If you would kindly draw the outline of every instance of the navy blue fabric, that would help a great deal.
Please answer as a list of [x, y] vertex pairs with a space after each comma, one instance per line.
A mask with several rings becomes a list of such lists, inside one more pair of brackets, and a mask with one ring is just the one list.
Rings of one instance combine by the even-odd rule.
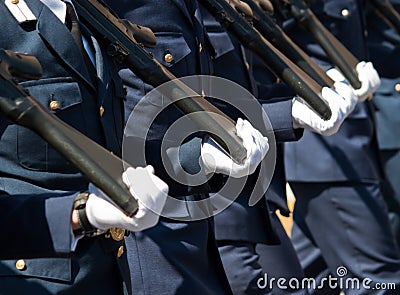
[[[321, 183], [311, 185], [297, 182], [291, 184], [294, 194], [302, 196], [297, 199], [294, 214], [294, 219], [298, 227], [293, 230], [293, 242], [305, 271], [306, 277], [313, 277], [322, 279], [322, 275], [330, 273], [337, 278], [336, 268], [343, 266], [347, 269], [347, 274], [344, 278], [357, 278], [361, 281], [365, 278], [370, 278], [373, 283], [393, 283], [399, 286], [400, 268], [400, 251], [394, 240], [387, 216], [388, 212], [386, 204], [383, 200], [377, 183], [359, 183], [353, 182], [331, 184]], [[396, 291], [384, 290], [367, 290], [350, 288], [343, 291], [347, 294], [395, 294]], [[321, 291], [313, 289], [311, 293], [317, 293]]]
[[[321, 256], [315, 255], [304, 255], [304, 253], [315, 253], [297, 236], [292, 240], [308, 275], [319, 278], [328, 273], [327, 268], [332, 275], [337, 277], [336, 268], [344, 265], [348, 270], [348, 277], [368, 277], [377, 282], [389, 280], [398, 284], [400, 259], [399, 251], [389, 224], [387, 208], [378, 184], [381, 176], [377, 146], [374, 109], [370, 100], [358, 105], [354, 111], [345, 121], [337, 133], [333, 136], [325, 137], [306, 131], [299, 142], [285, 144], [285, 164], [286, 174], [296, 198], [295, 213], [295, 220], [297, 224], [320, 251]], [[364, 33], [365, 23], [363, 1], [340, 1], [322, 0], [313, 2], [311, 8], [324, 25], [359, 59], [369, 61], [369, 56]], [[328, 59], [321, 49], [312, 39], [310, 35], [294, 22], [286, 21], [285, 28], [292, 38], [325, 68], [331, 67]], [[374, 294], [372, 290], [345, 290], [345, 294]], [[345, 9], [349, 12], [342, 14]], [[312, 273], [308, 272], [312, 268]]]
[[[127, 285], [131, 282], [125, 277], [129, 273], [125, 254], [117, 259], [117, 250], [123, 243], [102, 237], [80, 240], [74, 253], [70, 253], [71, 217], [73, 203], [76, 193], [87, 189], [88, 181], [75, 167], [32, 131], [14, 124], [1, 115], [0, 120], [0, 202], [6, 204], [1, 206], [1, 224], [7, 227], [6, 233], [0, 237], [1, 253], [12, 253], [13, 259], [0, 261], [0, 293], [5, 294], [29, 293], [34, 294], [53, 294], [57, 293], [70, 294], [123, 294], [123, 275]], [[91, 77], [85, 66], [83, 55], [77, 46], [68, 29], [40, 0], [26, 0], [27, 5], [38, 19], [28, 23], [18, 24], [4, 3], [0, 4], [1, 47], [14, 51], [34, 54], [43, 66], [43, 75], [40, 80], [22, 82], [24, 86], [36, 97], [43, 106], [60, 118], [117, 155], [121, 155], [122, 127], [123, 88], [115, 68], [100, 49], [94, 39], [92, 45], [95, 50], [96, 64], [99, 77]], [[17, 258], [38, 257], [50, 257], [56, 255], [61, 257], [26, 259], [26, 267], [22, 270], [16, 269], [15, 263]], [[49, 104], [51, 100], [58, 100], [60, 108], [51, 111]], [[100, 117], [100, 106], [104, 108], [104, 115]], [[87, 39], [91, 41], [91, 35], [86, 35]], [[89, 33], [82, 27], [83, 34]]]
[[[393, 227], [399, 243], [400, 241], [400, 226], [399, 224], [400, 216], [400, 137], [399, 130], [400, 92], [397, 85], [400, 85], [400, 67], [399, 63], [400, 45], [400, 35], [386, 24], [381, 18], [377, 16], [376, 12], [371, 7], [367, 11], [367, 22], [368, 34], [367, 43], [371, 59], [381, 78], [381, 85], [378, 90], [374, 93], [373, 102], [376, 112], [377, 138], [381, 162], [384, 174], [384, 180], [382, 186], [383, 192], [388, 204]], [[400, 11], [400, 5], [399, 1], [392, 0], [391, 3], [397, 11]]]
[[[301, 268], [291, 244], [278, 219], [274, 213], [270, 213], [266, 200], [273, 206], [274, 210], [279, 207], [286, 214], [290, 214], [286, 204], [285, 189], [285, 182], [283, 162], [283, 154], [280, 143], [277, 147], [277, 159], [274, 176], [266, 194], [266, 198], [261, 199], [255, 206], [250, 207], [248, 203], [250, 195], [258, 176], [258, 171], [249, 177], [245, 187], [232, 205], [222, 212], [215, 216], [215, 229], [219, 252], [232, 289], [234, 294], [269, 294], [273, 291], [268, 288], [260, 288], [256, 283], [267, 273], [269, 277], [277, 278], [294, 276], [298, 278], [303, 277]], [[266, 68], [265, 65], [259, 66], [257, 73], [263, 79], [271, 78], [268, 83], [272, 91], [267, 91], [267, 87], [260, 89], [254, 76], [255, 57], [249, 52], [245, 51], [234, 36], [226, 32], [210, 14], [204, 11], [203, 16], [209, 39], [216, 53], [213, 59], [214, 75], [228, 79], [244, 87], [255, 95], [271, 121], [276, 141], [280, 142], [296, 140], [301, 136], [303, 130], [294, 130], [291, 113], [292, 101], [292, 96], [284, 97], [285, 93], [290, 95], [290, 91], [281, 92], [272, 90], [275, 79]], [[234, 118], [240, 116], [238, 112], [219, 102], [217, 106]], [[297, 294], [305, 294], [306, 290], [293, 290]], [[278, 268], [275, 263], [279, 261], [282, 267]], [[273, 294], [280, 292], [274, 287]]]
[[[153, 228], [142, 233], [133, 234], [127, 240], [127, 248], [130, 259], [133, 293], [140, 294], [227, 294], [231, 292], [217, 249], [212, 218], [193, 222], [179, 222], [161, 217], [160, 223]], [[163, 64], [177, 77], [200, 74], [211, 74], [212, 67], [211, 60], [212, 49], [203, 28], [202, 17], [196, 1], [158, 0], [156, 1], [106, 1], [116, 13], [122, 17], [152, 29], [157, 38], [157, 46], [149, 50], [159, 62]], [[146, 144], [146, 154], [148, 162], [154, 166], [157, 174], [169, 184], [172, 195], [182, 200], [197, 200], [207, 197], [206, 193], [211, 192], [214, 185], [218, 185], [218, 180], [206, 187], [192, 187], [172, 182], [163, 170], [162, 163], [159, 159], [161, 142], [165, 131], [182, 113], [173, 106], [161, 112], [150, 129]], [[130, 115], [133, 108], [152, 87], [144, 83], [128, 70], [123, 70], [119, 73], [128, 90], [127, 101], [125, 107], [126, 118]], [[180, 163], [170, 163], [174, 166], [180, 164], [189, 172], [197, 172], [200, 153], [200, 146], [203, 134], [199, 133], [192, 136], [179, 149]], [[163, 60], [166, 53], [172, 54], [173, 61]], [[191, 216], [190, 209], [186, 212], [179, 212], [180, 216]], [[139, 261], [140, 267], [135, 267]]]
[[[380, 178], [376, 149], [375, 129], [371, 103], [367, 101], [358, 105], [342, 125], [338, 133], [328, 137], [324, 137], [311, 132], [305, 131], [303, 137], [299, 142], [294, 144], [290, 143], [286, 144], [285, 162], [287, 179], [290, 181], [321, 182], [357, 180], [375, 180]], [[312, 10], [322, 22], [355, 56], [361, 60], [367, 59], [366, 43], [363, 38], [364, 20], [360, 11], [361, 1], [356, 0], [350, 1], [340, 1], [323, 0], [315, 2], [312, 6]], [[329, 60], [312, 38], [310, 34], [306, 32], [299, 26], [286, 21], [285, 23], [289, 23], [285, 28], [290, 37], [322, 65], [329, 68]], [[342, 9], [347, 9], [350, 14], [346, 17], [341, 14]], [[318, 157], [318, 161], [314, 160]]]

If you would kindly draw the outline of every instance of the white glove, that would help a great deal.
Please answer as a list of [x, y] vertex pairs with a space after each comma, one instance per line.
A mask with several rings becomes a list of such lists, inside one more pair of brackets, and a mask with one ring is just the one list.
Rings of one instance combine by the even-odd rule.
[[292, 110], [293, 124], [294, 128], [303, 128], [327, 136], [333, 135], [337, 132], [344, 120], [354, 109], [357, 102], [357, 98], [353, 92], [353, 89], [344, 83], [336, 81], [334, 85], [336, 92], [330, 88], [326, 87], [322, 87], [322, 97], [328, 104], [332, 112], [332, 115], [330, 119], [325, 121], [315, 112], [306, 103], [301, 97], [295, 97], [293, 101]]
[[372, 63], [362, 61], [357, 64], [356, 68], [357, 74], [358, 72], [358, 77], [361, 83], [361, 88], [353, 90], [358, 97], [359, 102], [363, 101], [372, 95], [381, 84], [380, 78]]
[[138, 202], [138, 210], [132, 218], [125, 215], [121, 210], [114, 206], [111, 202], [107, 200], [107, 197], [98, 190], [90, 194], [86, 204], [86, 211], [87, 217], [92, 226], [102, 230], [106, 230], [115, 227], [124, 229], [135, 232], [147, 229], [156, 225], [159, 219], [159, 214], [162, 210], [164, 206], [168, 192], [168, 186], [160, 179], [154, 175], [154, 170], [152, 166], [147, 167], [129, 168], [123, 173], [123, 181], [129, 188], [131, 194]]
[[[368, 62], [361, 61], [356, 65], [356, 70], [358, 74], [358, 78], [361, 83], [361, 87], [358, 89], [352, 89], [358, 98], [359, 103], [364, 101], [373, 94], [380, 85], [380, 78], [372, 63]], [[348, 83], [346, 79], [340, 71], [335, 68], [332, 68], [326, 72], [329, 77], [336, 82], [341, 81], [341, 82], [345, 81]]]
[[243, 141], [243, 145], [247, 151], [247, 157], [241, 164], [237, 164], [210, 139], [202, 144], [201, 155], [202, 164], [206, 174], [215, 173], [219, 173], [229, 175], [235, 178], [240, 178], [253, 173], [261, 161], [262, 161], [269, 149], [268, 138], [263, 136], [258, 130], [254, 129], [252, 125], [246, 120], [239, 118], [236, 125], [236, 133]]

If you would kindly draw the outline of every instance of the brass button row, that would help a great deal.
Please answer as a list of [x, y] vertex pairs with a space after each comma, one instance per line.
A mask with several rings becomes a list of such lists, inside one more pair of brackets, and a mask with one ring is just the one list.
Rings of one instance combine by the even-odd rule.
[[[105, 234], [105, 238], [111, 238], [116, 241], [122, 241], [125, 237], [126, 230], [121, 228], [111, 228], [107, 234]], [[124, 246], [120, 246], [117, 251], [117, 257], [119, 258], [123, 255], [124, 251]]]
[[[15, 264], [16, 269], [22, 271], [26, 269], [26, 263], [24, 259], [18, 259]], [[123, 255], [124, 251], [124, 246], [120, 246], [117, 251], [117, 257], [119, 258]]]
[[[60, 106], [58, 101], [56, 100], [52, 100], [49, 104], [50, 109], [54, 111], [58, 110]], [[103, 116], [104, 112], [105, 111], [104, 106], [100, 106], [99, 111], [101, 117]]]
[[[166, 53], [165, 53], [164, 57], [164, 61], [168, 63], [171, 63], [174, 59], [173, 55], [169, 52], [168, 52]], [[201, 43], [200, 43], [198, 48], [200, 53], [201, 53], [203, 48]]]

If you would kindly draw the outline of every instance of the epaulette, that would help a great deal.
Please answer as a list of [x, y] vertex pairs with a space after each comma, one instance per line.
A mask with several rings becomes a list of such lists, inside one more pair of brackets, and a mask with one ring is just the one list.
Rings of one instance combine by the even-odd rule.
[[25, 22], [34, 21], [36, 20], [36, 18], [24, 0], [5, 0], [5, 4], [9, 11], [20, 24]]

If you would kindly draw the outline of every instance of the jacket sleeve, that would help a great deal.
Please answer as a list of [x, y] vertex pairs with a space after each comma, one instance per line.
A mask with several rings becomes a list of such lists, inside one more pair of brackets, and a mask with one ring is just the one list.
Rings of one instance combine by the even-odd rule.
[[71, 252], [71, 214], [75, 195], [53, 196], [55, 195], [21, 195], [11, 196], [4, 194], [0, 194], [0, 225], [2, 234], [0, 236], [0, 259], [22, 257], [45, 257], [64, 256]]

